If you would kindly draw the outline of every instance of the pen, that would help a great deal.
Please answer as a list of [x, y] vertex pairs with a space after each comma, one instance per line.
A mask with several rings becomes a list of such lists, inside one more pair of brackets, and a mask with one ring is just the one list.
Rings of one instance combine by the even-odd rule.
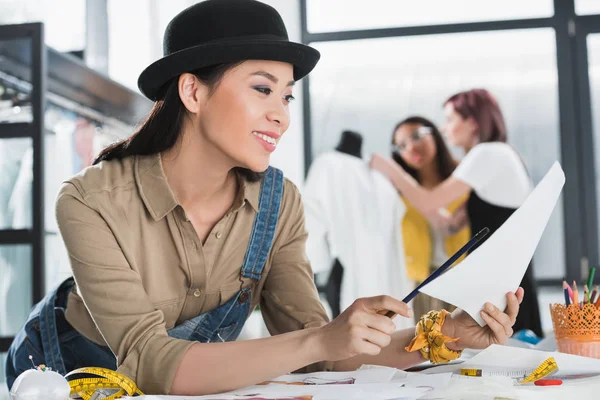
[[563, 289], [566, 286], [572, 304], [573, 300], [573, 292], [570, 286], [566, 281], [567, 280], [563, 279]]
[[[472, 238], [460, 249], [426, 279], [416, 288], [403, 299], [403, 303], [408, 303], [418, 294], [420, 289], [440, 276], [446, 270], [454, 264], [463, 254], [469, 250], [489, 233], [489, 228], [485, 227]], [[392, 311], [387, 311], [385, 315], [390, 318], [393, 318], [396, 314]]]
[[568, 306], [569, 306], [570, 302], [570, 298], [568, 288], [567, 290], [568, 285], [565, 280], [564, 282], [563, 280], [563, 287], [565, 299], [565, 305]]

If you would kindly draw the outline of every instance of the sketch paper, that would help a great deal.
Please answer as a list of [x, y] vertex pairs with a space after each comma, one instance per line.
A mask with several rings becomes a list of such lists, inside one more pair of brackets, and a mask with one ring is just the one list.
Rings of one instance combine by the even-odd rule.
[[506, 293], [517, 290], [557, 202], [565, 182], [565, 175], [557, 161], [524, 202], [501, 227], [486, 240], [482, 245], [469, 255], [459, 264], [421, 289], [421, 292], [454, 305], [466, 311], [482, 326], [486, 325], [479, 313], [487, 301], [502, 309], [506, 307]]

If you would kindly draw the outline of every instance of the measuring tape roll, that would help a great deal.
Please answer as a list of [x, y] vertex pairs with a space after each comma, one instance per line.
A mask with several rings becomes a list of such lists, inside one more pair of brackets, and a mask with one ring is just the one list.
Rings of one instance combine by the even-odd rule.
[[90, 400], [97, 390], [106, 389], [117, 389], [119, 390], [115, 393], [103, 398], [105, 400], [111, 400], [119, 398], [125, 395], [130, 396], [143, 395], [143, 392], [138, 389], [134, 381], [122, 374], [112, 370], [98, 367], [85, 367], [70, 372], [65, 377], [69, 383], [71, 390], [71, 395], [77, 394], [84, 400]]
[[558, 369], [557, 361], [553, 358], [555, 357], [551, 357], [546, 360], [539, 366], [529, 375], [522, 380], [520, 384], [530, 383], [548, 376], [559, 370]]
[[460, 375], [471, 377], [494, 376], [504, 376], [516, 379], [520, 379], [519, 383], [522, 384], [530, 383], [544, 378], [558, 371], [558, 366], [556, 360], [552, 357], [547, 359], [535, 369], [524, 370], [516, 369], [514, 370], [498, 368], [466, 368], [460, 370]]

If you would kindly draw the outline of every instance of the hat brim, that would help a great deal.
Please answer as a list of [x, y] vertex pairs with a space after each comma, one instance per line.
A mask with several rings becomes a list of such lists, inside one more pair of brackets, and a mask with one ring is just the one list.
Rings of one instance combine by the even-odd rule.
[[247, 60], [265, 60], [285, 62], [292, 64], [294, 68], [294, 80], [298, 81], [309, 73], [316, 65], [320, 57], [320, 53], [312, 47], [297, 43], [280, 40], [260, 39], [250, 39], [246, 40], [222, 41], [200, 45], [182, 50], [171, 54], [154, 62], [143, 71], [138, 80], [138, 87], [145, 96], [154, 101], [159, 99], [163, 85], [172, 79], [184, 73], [204, 67], [225, 63]]

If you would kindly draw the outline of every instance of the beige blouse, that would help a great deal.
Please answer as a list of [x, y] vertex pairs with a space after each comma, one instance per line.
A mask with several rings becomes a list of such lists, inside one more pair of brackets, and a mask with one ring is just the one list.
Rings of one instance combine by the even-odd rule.
[[[76, 290], [69, 295], [66, 317], [71, 325], [89, 339], [99, 344], [108, 345], [117, 358], [118, 370], [132, 378], [144, 392], [168, 394], [177, 368], [184, 354], [193, 342], [170, 338], [166, 331], [184, 321], [211, 310], [226, 302], [242, 288], [252, 288], [251, 310], [259, 304], [267, 327], [272, 335], [326, 324], [328, 319], [319, 299], [305, 252], [304, 212], [299, 191], [289, 180], [285, 181], [280, 214], [273, 245], [260, 281], [242, 277], [240, 272], [258, 206], [260, 182], [251, 183], [238, 176], [241, 189], [230, 211], [216, 224], [203, 245], [167, 183], [159, 155], [137, 156], [101, 163], [87, 169], [64, 184], [57, 199], [56, 212], [59, 228], [66, 245], [76, 283]], [[326, 368], [323, 363], [315, 368]]]

